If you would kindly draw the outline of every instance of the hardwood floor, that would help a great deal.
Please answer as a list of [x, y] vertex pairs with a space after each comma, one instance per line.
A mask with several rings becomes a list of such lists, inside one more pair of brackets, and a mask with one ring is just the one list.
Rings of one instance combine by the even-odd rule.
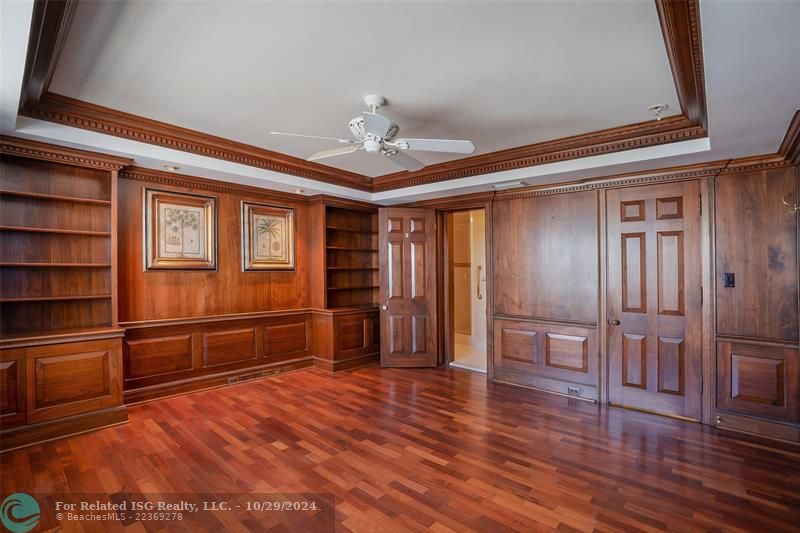
[[757, 531], [797, 531], [800, 520], [800, 448], [724, 434], [699, 425], [621, 409], [602, 409], [593, 404], [504, 385], [487, 385], [483, 375], [453, 369], [384, 369], [372, 367], [334, 375], [312, 369], [131, 407], [129, 424], [2, 454], [2, 492], [76, 492], [113, 494], [119, 492], [328, 492], [336, 495], [336, 527], [338, 531], [468, 530], [655, 531], [668, 530]]

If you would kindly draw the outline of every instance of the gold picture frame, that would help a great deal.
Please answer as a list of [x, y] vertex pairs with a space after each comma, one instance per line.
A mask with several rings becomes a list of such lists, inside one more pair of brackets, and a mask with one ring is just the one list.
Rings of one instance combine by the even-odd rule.
[[217, 269], [216, 228], [216, 198], [198, 195], [145, 188], [144, 193], [144, 270], [213, 270]]
[[295, 232], [294, 209], [292, 208], [253, 203], [241, 201], [242, 221], [242, 271], [290, 271], [295, 269]]

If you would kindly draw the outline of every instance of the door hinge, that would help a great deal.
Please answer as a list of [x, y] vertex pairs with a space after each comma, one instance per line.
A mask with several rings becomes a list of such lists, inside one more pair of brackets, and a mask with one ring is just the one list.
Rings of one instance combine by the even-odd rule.
[[704, 299], [704, 295], [703, 286], [701, 286], [700, 289], [700, 304], [703, 305]]
[[699, 194], [698, 197], [699, 204], [699, 208], [700, 216], [702, 217], [703, 212], [702, 195], [703, 194]]

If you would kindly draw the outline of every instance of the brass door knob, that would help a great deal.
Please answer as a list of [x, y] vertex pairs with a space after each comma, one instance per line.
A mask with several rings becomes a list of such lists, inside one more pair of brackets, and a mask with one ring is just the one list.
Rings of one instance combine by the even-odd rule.
[[614, 326], [618, 326], [622, 323], [617, 319], [612, 319], [608, 321], [608, 323]]
[[385, 311], [388, 310], [388, 305], [385, 304], [381, 306], [381, 309]]

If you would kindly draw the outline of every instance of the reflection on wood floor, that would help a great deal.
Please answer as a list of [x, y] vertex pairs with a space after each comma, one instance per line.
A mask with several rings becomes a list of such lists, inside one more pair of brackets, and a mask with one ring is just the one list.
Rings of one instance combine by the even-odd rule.
[[338, 531], [389, 531], [414, 530], [455, 531], [550, 530], [578, 531], [685, 530], [796, 531], [800, 520], [800, 449], [732, 436], [699, 425], [631, 411], [599, 408], [594, 404], [503, 385], [486, 385], [485, 375], [451, 370], [382, 369], [370, 367], [334, 375], [313, 369], [131, 407], [129, 424], [2, 454], [2, 493], [59, 491], [76, 492], [327, 492], [335, 494]]

